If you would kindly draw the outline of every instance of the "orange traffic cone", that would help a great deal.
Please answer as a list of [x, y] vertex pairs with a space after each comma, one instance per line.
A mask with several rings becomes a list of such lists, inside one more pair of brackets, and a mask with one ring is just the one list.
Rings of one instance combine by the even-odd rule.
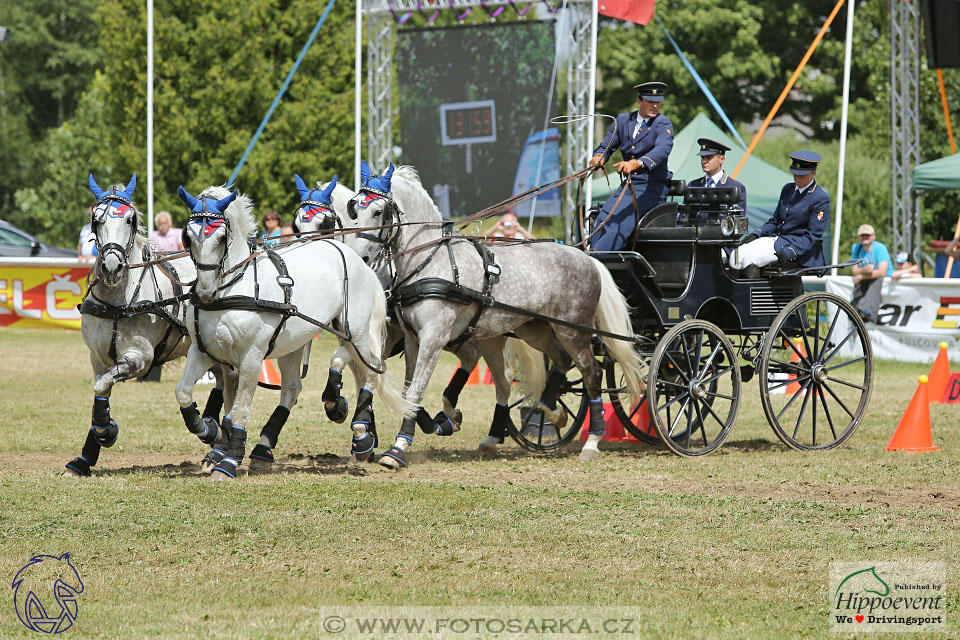
[[939, 345], [940, 350], [932, 366], [928, 375], [929, 381], [929, 390], [928, 394], [930, 402], [936, 403], [940, 403], [949, 381], [951, 375], [947, 352], [948, 342], [940, 342]]
[[272, 389], [281, 389], [281, 378], [272, 360], [264, 360], [262, 364], [260, 377], [258, 382], [261, 387]]
[[[794, 364], [799, 363], [800, 359], [799, 353], [806, 357], [801, 338], [794, 338], [793, 341], [795, 349], [791, 349], [791, 363]], [[800, 386], [798, 382], [796, 382], [797, 377], [796, 373], [790, 373], [788, 379], [793, 381], [786, 385], [785, 394], [788, 395], [794, 395], [800, 391]]]
[[[620, 420], [618, 419], [611, 403], [604, 403], [605, 434], [602, 440], [613, 442], [637, 442], [639, 441], [627, 432]], [[585, 441], [588, 437], [590, 418], [590, 410], [588, 410], [580, 436], [580, 440]]]
[[491, 371], [489, 367], [485, 367], [485, 373], [483, 377], [483, 385], [492, 385], [494, 384]]
[[919, 452], [938, 450], [932, 443], [932, 437], [927, 386], [929, 377], [922, 375], [919, 378], [919, 385], [905, 413], [886, 448], [889, 451], [901, 450]]

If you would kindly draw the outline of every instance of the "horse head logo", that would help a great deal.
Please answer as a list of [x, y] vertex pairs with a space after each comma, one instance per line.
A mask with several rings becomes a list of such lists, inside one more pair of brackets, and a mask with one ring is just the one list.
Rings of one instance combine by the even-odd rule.
[[862, 591], [884, 597], [890, 594], [889, 585], [877, 574], [876, 567], [870, 567], [850, 574], [842, 580], [835, 593], [835, 598], [839, 593], [840, 589], [846, 584], [849, 591], [856, 592]]
[[58, 634], [69, 629], [77, 618], [78, 610], [77, 596], [85, 590], [77, 569], [71, 564], [69, 552], [60, 556], [36, 555], [15, 574], [11, 587], [14, 592], [14, 604], [19, 619], [25, 626], [33, 631], [48, 634]]

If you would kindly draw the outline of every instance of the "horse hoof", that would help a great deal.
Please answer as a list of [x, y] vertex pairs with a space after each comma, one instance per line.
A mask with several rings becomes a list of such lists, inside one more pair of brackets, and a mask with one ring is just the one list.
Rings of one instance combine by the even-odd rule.
[[343, 423], [346, 419], [348, 414], [349, 406], [347, 399], [341, 395], [335, 402], [325, 402], [324, 405], [326, 415], [331, 421], [338, 424]]
[[217, 482], [222, 481], [229, 481], [234, 479], [225, 473], [216, 469], [209, 475], [209, 480]]
[[267, 471], [273, 468], [273, 462], [262, 459], [255, 458], [251, 457], [249, 464], [249, 470], [252, 472], [260, 472]]
[[580, 462], [589, 462], [596, 459], [600, 456], [600, 451], [597, 449], [584, 447], [581, 451], [580, 456]]
[[559, 430], [562, 430], [566, 425], [568, 417], [566, 412], [562, 406], [551, 409], [549, 408], [541, 402], [542, 403], [538, 403], [540, 408], [544, 413], [549, 421]]
[[395, 470], [399, 470], [407, 466], [407, 464], [404, 451], [395, 446], [382, 454], [378, 462], [385, 467]]
[[372, 450], [361, 454], [351, 454], [349, 461], [350, 464], [355, 465], [359, 465], [367, 463], [370, 459], [373, 452]]
[[73, 470], [74, 469], [67, 468], [61, 475], [61, 477], [83, 477], [81, 474]]
[[479, 458], [497, 457], [498, 453], [497, 445], [495, 443], [491, 444], [486, 443], [482, 442], [478, 447], [476, 455]]
[[201, 462], [201, 472], [207, 474], [211, 473], [215, 465], [213, 462], [207, 460]]

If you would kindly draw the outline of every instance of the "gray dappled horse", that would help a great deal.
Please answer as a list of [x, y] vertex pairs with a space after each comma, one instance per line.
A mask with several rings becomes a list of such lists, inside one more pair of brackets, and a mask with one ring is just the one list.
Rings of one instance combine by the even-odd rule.
[[[90, 286], [80, 307], [82, 336], [88, 348], [95, 376], [92, 421], [81, 455], [66, 464], [65, 476], [88, 476], [98, 461], [101, 448], [113, 446], [117, 439], [120, 427], [110, 413], [109, 400], [114, 384], [144, 375], [153, 367], [186, 354], [189, 341], [184, 324], [184, 304], [175, 297], [181, 293], [180, 287], [171, 280], [188, 281], [194, 279], [196, 271], [191, 261], [185, 257], [147, 267], [131, 266], [155, 258], [148, 248], [138, 209], [134, 207], [132, 199], [136, 186], [136, 173], [126, 186], [119, 184], [103, 191], [90, 173], [88, 184], [97, 201], [91, 224], [97, 248], [97, 258], [90, 272]], [[214, 371], [218, 381], [207, 402], [203, 415], [217, 421], [224, 401], [222, 377], [218, 366]]]
[[[406, 346], [406, 400], [417, 407], [417, 416], [405, 418], [393, 447], [383, 454], [379, 462], [394, 469], [406, 466], [406, 451], [412, 443], [416, 424], [426, 433], [436, 433], [439, 424], [419, 405], [442, 348], [454, 342], [499, 340], [509, 331], [550, 357], [554, 364], [539, 403], [549, 420], [560, 428], [566, 423], [566, 411], [555, 403], [566, 373], [574, 364], [580, 371], [591, 404], [589, 436], [581, 452], [581, 460], [591, 460], [600, 454], [597, 446], [604, 433], [600, 368], [593, 354], [591, 333], [559, 324], [557, 320], [618, 335], [633, 335], [628, 306], [605, 267], [579, 250], [553, 242], [520, 243], [488, 248], [477, 238], [442, 237], [443, 219], [412, 166], [391, 167], [383, 176], [372, 176], [365, 162], [361, 164], [362, 189], [348, 204], [347, 228], [379, 228], [345, 237], [364, 259], [374, 265], [382, 261], [391, 269], [391, 297], [397, 303]], [[607, 351], [623, 369], [628, 394], [639, 400], [643, 363], [630, 342], [604, 336]], [[509, 390], [497, 386], [497, 412], [506, 415]], [[489, 304], [491, 300], [525, 311], [520, 313]]]
[[[459, 357], [460, 365], [442, 394], [442, 414], [438, 414], [434, 420], [441, 426], [437, 433], [441, 435], [450, 435], [460, 429], [463, 417], [457, 406], [460, 394], [482, 355], [487, 363], [495, 385], [509, 393], [513, 375], [506, 375], [510, 368], [503, 365], [517, 357], [524, 387], [528, 392], [539, 394], [544, 385], [546, 374], [541, 355], [521, 341], [499, 337], [489, 341], [464, 343], [456, 347], [444, 347]], [[300, 175], [295, 175], [295, 182], [300, 200], [292, 225], [295, 232], [308, 234], [335, 231], [338, 220], [348, 219], [347, 205], [354, 195], [353, 191], [337, 183], [336, 175], [328, 184], [317, 183], [317, 188], [309, 188]], [[335, 422], [342, 422], [347, 416], [347, 400], [340, 395], [343, 367], [349, 363], [356, 377], [355, 363], [342, 346], [331, 357], [330, 374], [323, 395], [327, 416]], [[495, 417], [488, 436], [481, 441], [477, 452], [479, 456], [495, 454], [497, 445], [503, 443], [505, 421], [510, 419], [505, 412], [497, 414], [495, 409]], [[389, 358], [402, 344], [404, 334], [395, 321], [389, 323], [384, 355]], [[386, 268], [377, 272], [384, 287], [389, 287], [390, 279]], [[497, 350], [495, 354], [488, 353], [490, 349]], [[443, 419], [443, 415], [450, 417], [449, 421]]]
[[[263, 430], [250, 458], [270, 464], [280, 431], [301, 390], [300, 366], [304, 351], [321, 326], [330, 327], [350, 337], [346, 345], [352, 357], [365, 364], [361, 371], [354, 423], [372, 423], [373, 393], [377, 389], [388, 408], [405, 414], [405, 404], [395, 381], [370, 369], [379, 366], [386, 320], [385, 296], [374, 272], [351, 250], [341, 243], [326, 241], [296, 245], [274, 250], [264, 247], [254, 253], [249, 240], [255, 229], [252, 199], [221, 187], [210, 187], [195, 198], [180, 187], [180, 196], [192, 213], [184, 232], [184, 243], [199, 273], [187, 310], [187, 324], [192, 340], [184, 373], [175, 390], [187, 428], [199, 437], [210, 437], [215, 425], [204, 424], [193, 401], [193, 388], [204, 371], [217, 361], [237, 370], [235, 400], [221, 427], [227, 437], [226, 450], [211, 472], [214, 479], [234, 478], [245, 453], [246, 433], [245, 429], [263, 360], [268, 357], [276, 358], [281, 377], [281, 403]], [[376, 445], [376, 431], [364, 429], [361, 435], [355, 432], [352, 451], [359, 460]]]

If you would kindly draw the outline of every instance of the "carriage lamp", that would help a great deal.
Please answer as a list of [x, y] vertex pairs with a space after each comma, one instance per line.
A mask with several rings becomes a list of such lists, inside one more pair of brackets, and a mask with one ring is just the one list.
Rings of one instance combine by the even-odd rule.
[[746, 216], [740, 215], [727, 215], [721, 218], [720, 225], [722, 233], [726, 236], [737, 235], [742, 235], [748, 231], [748, 220]]

